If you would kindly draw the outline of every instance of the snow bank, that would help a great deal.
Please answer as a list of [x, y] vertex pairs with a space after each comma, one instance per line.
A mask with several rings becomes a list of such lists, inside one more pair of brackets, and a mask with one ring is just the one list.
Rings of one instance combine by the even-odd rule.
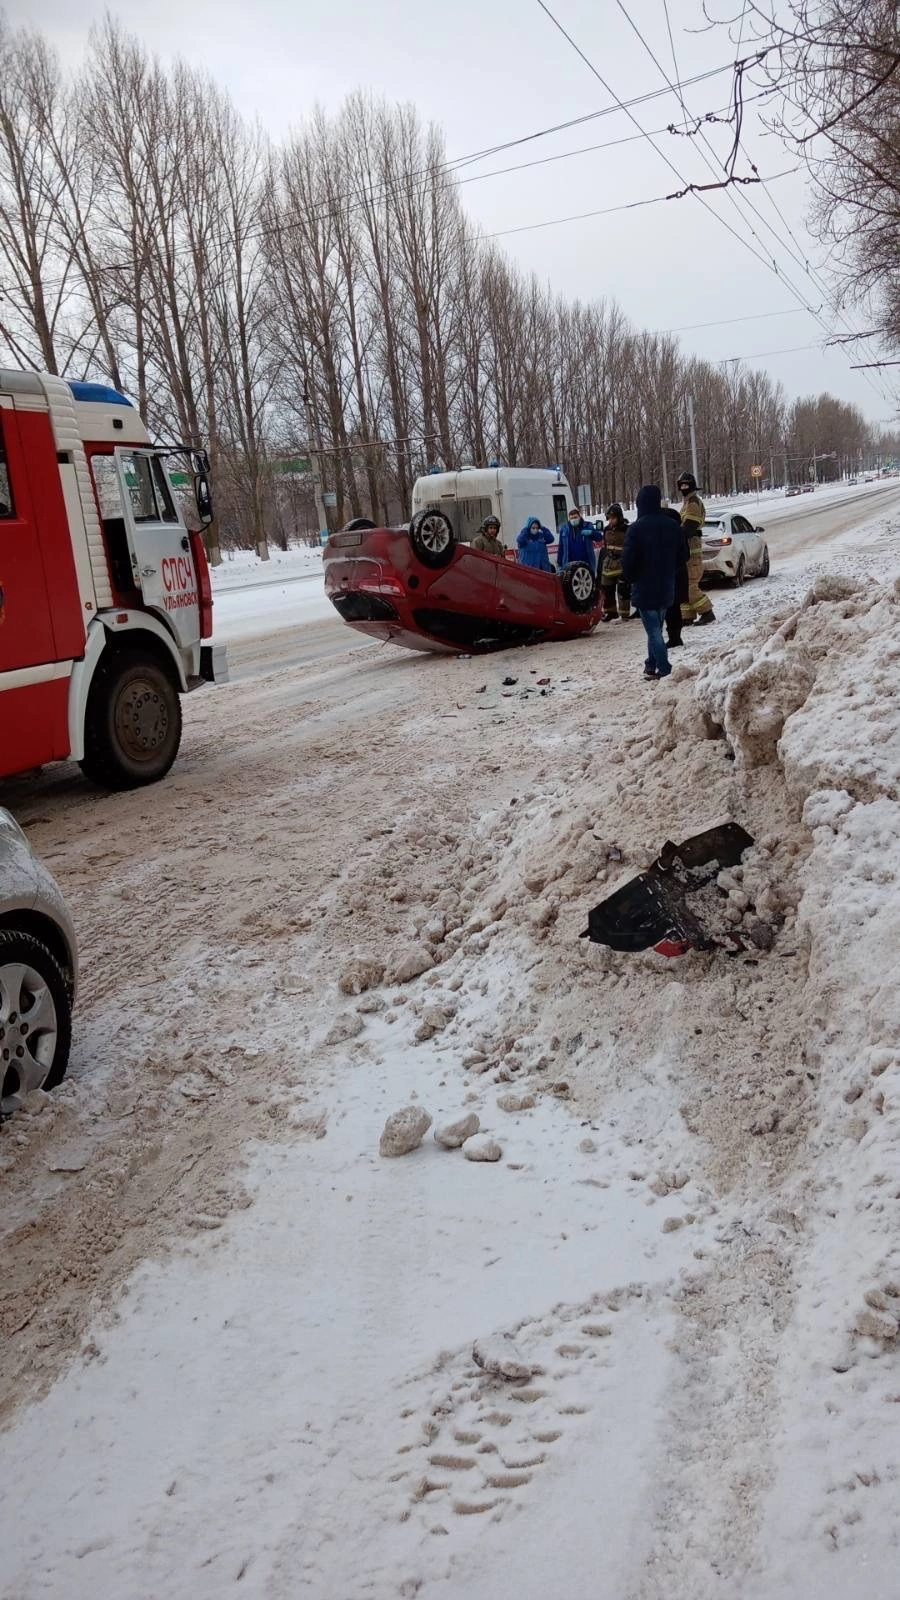
[[[853, 1595], [896, 1588], [897, 1530], [891, 1521], [900, 1470], [897, 1431], [900, 1385], [900, 1003], [895, 975], [900, 942], [900, 700], [896, 692], [900, 654], [900, 585], [871, 588], [833, 578], [818, 581], [799, 610], [758, 647], [741, 646], [700, 675], [699, 701], [732, 746], [739, 771], [770, 764], [780, 776], [799, 822], [803, 852], [796, 926], [807, 952], [807, 1059], [819, 1082], [806, 1156], [798, 1165], [794, 1203], [806, 1244], [797, 1261], [796, 1311], [779, 1384], [783, 1419], [773, 1454], [778, 1465], [762, 1546], [770, 1552], [758, 1596]], [[809, 1565], [802, 1586], [798, 1580], [797, 1541], [803, 1540]]]

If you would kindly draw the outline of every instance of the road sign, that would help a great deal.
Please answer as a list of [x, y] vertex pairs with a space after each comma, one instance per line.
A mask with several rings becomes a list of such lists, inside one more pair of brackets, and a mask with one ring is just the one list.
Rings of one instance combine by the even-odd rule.
[[761, 479], [764, 475], [764, 466], [757, 464], [751, 466], [750, 471], [750, 475], [755, 479]]
[[591, 505], [592, 501], [591, 486], [588, 484], [580, 484], [577, 489], [576, 499], [578, 504], [585, 509]]
[[327, 507], [335, 507], [337, 504], [337, 494], [333, 491], [327, 491], [322, 494], [323, 504]]

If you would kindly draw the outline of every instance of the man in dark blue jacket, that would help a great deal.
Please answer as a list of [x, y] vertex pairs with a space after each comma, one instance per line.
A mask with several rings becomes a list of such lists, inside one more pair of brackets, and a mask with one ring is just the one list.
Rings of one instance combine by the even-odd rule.
[[655, 681], [672, 672], [662, 631], [664, 619], [675, 598], [677, 568], [685, 558], [684, 533], [661, 509], [661, 490], [653, 484], [641, 488], [637, 497], [637, 518], [629, 527], [623, 553], [624, 579], [632, 585], [632, 599], [640, 613], [648, 639], [648, 655], [644, 669], [644, 678]]
[[579, 507], [575, 506], [570, 512], [567, 521], [559, 528], [557, 564], [560, 573], [566, 565], [578, 561], [587, 563], [596, 576], [598, 566], [598, 546], [602, 546], [604, 539], [603, 531], [598, 531], [593, 524], [584, 521]]

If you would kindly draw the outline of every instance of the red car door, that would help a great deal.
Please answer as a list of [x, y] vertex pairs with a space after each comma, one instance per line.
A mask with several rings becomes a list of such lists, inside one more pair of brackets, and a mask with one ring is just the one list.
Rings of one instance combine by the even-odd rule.
[[505, 562], [498, 578], [497, 614], [503, 619], [534, 627], [551, 627], [556, 619], [559, 596], [559, 579], [555, 574], [545, 572], [513, 562]]
[[504, 561], [485, 552], [474, 550], [468, 545], [460, 544], [449, 565], [437, 572], [427, 588], [427, 606], [492, 619], [497, 613], [497, 594], [498, 570], [504, 567]]

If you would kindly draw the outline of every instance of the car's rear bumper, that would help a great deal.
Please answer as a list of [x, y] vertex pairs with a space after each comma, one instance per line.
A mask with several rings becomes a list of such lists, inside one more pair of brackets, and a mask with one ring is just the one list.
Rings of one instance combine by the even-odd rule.
[[703, 566], [704, 576], [728, 578], [733, 578], [736, 572], [738, 557], [733, 549], [729, 552], [724, 551], [703, 552]]

